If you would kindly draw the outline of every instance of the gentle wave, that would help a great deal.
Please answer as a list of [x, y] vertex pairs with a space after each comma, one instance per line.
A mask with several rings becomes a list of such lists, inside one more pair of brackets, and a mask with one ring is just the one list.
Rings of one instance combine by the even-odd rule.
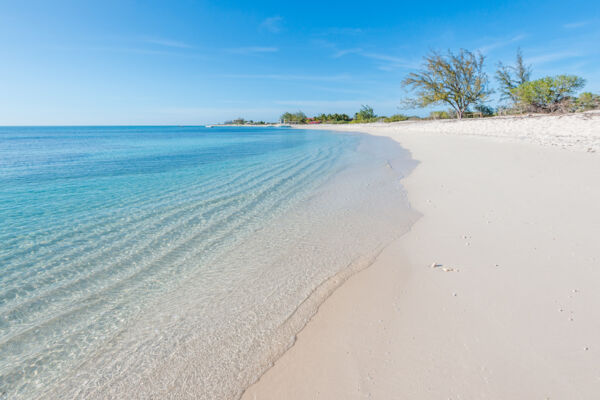
[[[0, 250], [0, 398], [66, 397], [104, 398], [109, 397], [148, 398], [153, 396], [185, 398], [234, 398], [285, 349], [319, 302], [299, 313], [300, 307], [323, 282], [372, 256], [394, 237], [406, 230], [415, 216], [409, 209], [398, 181], [413, 165], [405, 151], [382, 138], [283, 129], [205, 128], [0, 128], [0, 182], [6, 189], [0, 201]], [[398, 162], [396, 168], [389, 168], [390, 160]]]

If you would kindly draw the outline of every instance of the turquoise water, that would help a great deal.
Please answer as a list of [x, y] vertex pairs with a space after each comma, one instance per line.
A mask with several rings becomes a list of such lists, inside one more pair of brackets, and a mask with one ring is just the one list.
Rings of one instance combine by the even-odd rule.
[[[0, 398], [103, 398], [107, 397], [148, 398], [152, 396], [188, 398], [235, 398], [290, 342], [310, 311], [290, 325], [290, 318], [316, 287], [359, 259], [371, 257], [387, 240], [405, 230], [411, 219], [398, 179], [410, 169], [410, 163], [391, 169], [390, 160], [408, 161], [408, 155], [384, 140], [360, 136], [274, 128], [130, 127], [0, 128]], [[379, 204], [384, 198], [396, 202], [396, 209]]]

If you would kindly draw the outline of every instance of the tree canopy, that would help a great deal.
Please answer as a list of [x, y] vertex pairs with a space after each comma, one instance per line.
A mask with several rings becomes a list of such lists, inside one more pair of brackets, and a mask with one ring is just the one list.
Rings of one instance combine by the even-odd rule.
[[488, 87], [488, 78], [483, 69], [484, 61], [484, 55], [476, 54], [462, 48], [456, 55], [449, 50], [446, 56], [433, 52], [424, 57], [424, 65], [420, 71], [408, 74], [402, 84], [416, 92], [416, 98], [408, 100], [413, 106], [422, 107], [437, 104], [446, 104], [456, 111], [457, 118], [461, 118], [471, 105], [484, 103], [492, 92]]
[[301, 111], [297, 111], [299, 112], [293, 113], [287, 112], [281, 115], [280, 120], [285, 123], [302, 123], [306, 122], [307, 116]]
[[345, 122], [350, 121], [350, 117], [346, 114], [340, 114], [336, 113], [332, 114], [326, 114], [322, 113], [314, 118], [322, 122]]
[[498, 82], [500, 87], [500, 91], [503, 99], [509, 99], [516, 103], [516, 100], [512, 91], [515, 88], [529, 81], [531, 74], [531, 67], [524, 63], [522, 52], [520, 48], [518, 48], [516, 56], [516, 62], [514, 66], [507, 66], [500, 62], [498, 64], [498, 69], [496, 72], [496, 79]]
[[355, 114], [355, 120], [362, 121], [368, 121], [372, 119], [376, 118], [376, 114], [374, 112], [373, 108], [367, 105], [362, 105], [360, 110], [356, 113]]
[[547, 76], [533, 81], [529, 81], [522, 84], [515, 88], [511, 89], [511, 93], [519, 104], [525, 109], [532, 111], [539, 112], [569, 111], [571, 97], [581, 88], [585, 85], [585, 80], [580, 77], [572, 75], [559, 75], [554, 77]]

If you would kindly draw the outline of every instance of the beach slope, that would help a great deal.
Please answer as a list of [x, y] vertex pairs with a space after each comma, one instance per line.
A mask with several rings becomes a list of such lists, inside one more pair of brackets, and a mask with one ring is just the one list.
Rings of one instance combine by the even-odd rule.
[[[353, 276], [324, 303], [305, 329], [298, 334], [296, 343], [262, 378], [245, 392], [243, 399], [518, 399], [591, 399], [600, 397], [600, 256], [598, 246], [600, 235], [600, 154], [596, 152], [600, 133], [600, 117], [591, 116], [523, 118], [460, 122], [455, 124], [423, 123], [319, 127], [323, 129], [353, 130], [392, 137], [413, 153], [420, 165], [403, 181], [413, 207], [424, 214], [411, 231], [387, 247], [372, 266]], [[487, 124], [484, 131], [471, 124]]]

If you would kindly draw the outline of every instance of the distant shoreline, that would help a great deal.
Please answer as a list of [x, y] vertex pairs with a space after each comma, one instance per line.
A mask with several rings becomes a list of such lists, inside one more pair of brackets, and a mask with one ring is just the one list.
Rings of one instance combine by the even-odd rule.
[[282, 124], [276, 123], [278, 124], [272, 123], [274, 124], [213, 124], [203, 125], [208, 128], [219, 127], [256, 127], [260, 128], [269, 127], [287, 127], [291, 125], [289, 124]]

